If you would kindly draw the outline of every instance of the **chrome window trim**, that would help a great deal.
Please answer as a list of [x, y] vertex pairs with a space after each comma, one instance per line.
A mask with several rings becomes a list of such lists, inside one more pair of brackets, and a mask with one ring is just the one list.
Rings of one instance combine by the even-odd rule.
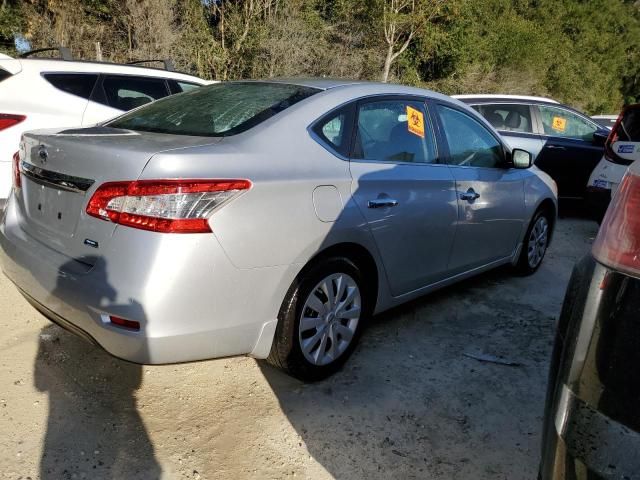
[[60, 190], [77, 193], [85, 194], [88, 189], [94, 184], [94, 180], [62, 174], [41, 168], [21, 160], [20, 165], [20, 173], [29, 179], [38, 184]]

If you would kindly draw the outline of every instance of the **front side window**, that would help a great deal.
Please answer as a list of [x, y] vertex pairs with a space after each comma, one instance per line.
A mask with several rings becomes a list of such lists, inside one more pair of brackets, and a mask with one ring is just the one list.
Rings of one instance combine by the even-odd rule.
[[587, 140], [592, 140], [594, 132], [598, 129], [596, 124], [570, 111], [557, 107], [539, 105], [539, 109], [542, 121], [544, 134], [550, 136], [563, 137]]
[[382, 100], [364, 103], [359, 106], [354, 150], [351, 158], [378, 161], [403, 162], [418, 163], [435, 163], [437, 158], [434, 139], [429, 119], [426, 113], [424, 103], [418, 101], [396, 100]]
[[191, 90], [180, 95], [168, 97], [139, 110], [124, 115], [107, 124], [112, 127], [126, 129], [179, 135], [208, 136], [216, 137], [233, 135], [247, 130], [321, 90], [313, 88], [281, 83], [255, 82], [229, 82], [215, 84]]
[[477, 111], [495, 128], [502, 131], [508, 131], [524, 133], [533, 133], [530, 108], [528, 105], [516, 104], [489, 104], [485, 105], [472, 106]]
[[70, 94], [78, 96], [85, 99], [89, 99], [93, 90], [95, 84], [98, 78], [97, 74], [60, 73], [59, 73], [45, 73], [44, 76], [45, 80], [58, 89]]
[[450, 163], [454, 165], [491, 168], [498, 167], [503, 163], [503, 148], [500, 142], [479, 122], [462, 112], [442, 105], [438, 105], [438, 112], [442, 122], [450, 154]]
[[126, 76], [106, 76], [103, 81], [103, 86], [108, 106], [125, 111], [133, 109], [169, 95], [164, 79]]

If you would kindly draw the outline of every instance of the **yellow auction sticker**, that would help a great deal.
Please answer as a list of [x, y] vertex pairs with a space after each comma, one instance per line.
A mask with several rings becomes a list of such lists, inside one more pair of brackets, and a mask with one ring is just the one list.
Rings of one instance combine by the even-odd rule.
[[407, 105], [406, 109], [407, 115], [407, 119], [408, 131], [423, 138], [424, 138], [425, 134], [424, 117], [422, 112]]
[[553, 129], [560, 132], [564, 132], [566, 128], [567, 119], [560, 117], [553, 117], [552, 126]]

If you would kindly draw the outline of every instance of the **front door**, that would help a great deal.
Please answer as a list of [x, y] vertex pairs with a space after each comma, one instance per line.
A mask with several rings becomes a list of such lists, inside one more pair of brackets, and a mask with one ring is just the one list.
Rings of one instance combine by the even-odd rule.
[[560, 107], [542, 105], [538, 106], [545, 143], [535, 162], [536, 166], [551, 176], [557, 183], [559, 197], [572, 198], [583, 198], [591, 173], [603, 156], [603, 145], [594, 142], [594, 133], [600, 129], [594, 122], [580, 116], [576, 113]]
[[505, 167], [505, 152], [502, 144], [492, 132], [465, 112], [453, 107], [439, 104], [437, 109], [445, 139], [449, 150], [448, 161], [455, 180], [458, 202], [456, 234], [448, 267], [450, 274], [458, 274], [510, 256], [514, 253], [522, 234], [525, 213], [523, 171]]
[[396, 97], [386, 97], [381, 99], [361, 101], [358, 105], [355, 137], [350, 163], [353, 197], [369, 226], [381, 256], [393, 296], [402, 295], [445, 278], [457, 216], [457, 204], [453, 177], [447, 165], [438, 163], [438, 156], [433, 129], [422, 100]]

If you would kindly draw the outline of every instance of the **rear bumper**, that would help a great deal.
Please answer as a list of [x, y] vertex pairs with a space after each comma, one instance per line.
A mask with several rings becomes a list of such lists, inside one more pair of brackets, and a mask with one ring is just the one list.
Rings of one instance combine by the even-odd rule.
[[[232, 265], [213, 235], [163, 235], [119, 226], [103, 251], [96, 250], [96, 255], [81, 262], [65, 256], [43, 244], [23, 231], [18, 224], [14, 203], [9, 201], [5, 219], [0, 226], [0, 263], [5, 273], [35, 307], [54, 322], [97, 343], [112, 355], [133, 362], [147, 364], [176, 363], [249, 353], [261, 359], [268, 355], [281, 302], [295, 274], [293, 267], [273, 267], [257, 269], [239, 269]], [[140, 322], [140, 331], [127, 330], [113, 325], [109, 320], [110, 315]]]
[[579, 398], [567, 387], [563, 384], [556, 412], [554, 438], [550, 440], [554, 447], [541, 471], [543, 480], [587, 480], [593, 478], [605, 478], [636, 479], [640, 478], [640, 434], [615, 421]]

